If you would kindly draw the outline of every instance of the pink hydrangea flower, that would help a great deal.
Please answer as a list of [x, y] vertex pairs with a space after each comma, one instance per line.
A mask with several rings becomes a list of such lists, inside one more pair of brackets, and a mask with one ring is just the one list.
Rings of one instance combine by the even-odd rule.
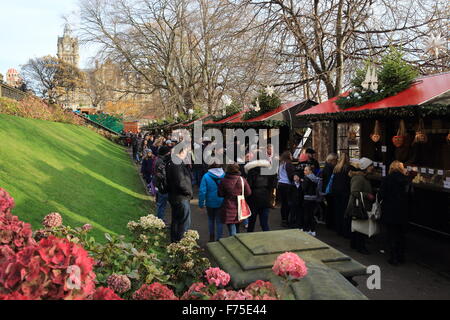
[[0, 214], [3, 213], [9, 213], [10, 211], [15, 205], [14, 199], [10, 196], [8, 192], [2, 188], [0, 188]]
[[237, 291], [231, 290], [225, 291], [224, 289], [224, 291], [216, 293], [216, 296], [214, 300], [253, 300], [253, 298], [251, 294], [247, 292], [241, 290]]
[[44, 227], [49, 228], [58, 227], [62, 225], [62, 218], [60, 214], [56, 212], [54, 212], [45, 216], [42, 223]]
[[192, 284], [188, 290], [182, 295], [181, 300], [198, 300], [203, 296], [207, 296], [208, 294], [206, 285], [201, 282], [197, 282]]
[[86, 224], [82, 226], [82, 230], [86, 231], [90, 231], [92, 229], [92, 225], [88, 224]]
[[230, 275], [219, 268], [210, 268], [205, 271], [206, 275], [206, 278], [209, 284], [214, 284], [218, 287], [221, 286], [225, 286], [229, 283], [230, 279]]
[[253, 299], [256, 300], [277, 300], [277, 293], [275, 288], [272, 283], [267, 281], [267, 282], [261, 280], [257, 280], [246, 287], [245, 291], [252, 295]]
[[92, 297], [92, 300], [123, 300], [122, 298], [115, 293], [112, 289], [103, 287], [98, 287]]
[[133, 299], [136, 300], [178, 300], [173, 291], [166, 286], [160, 283], [156, 282], [148, 286], [145, 284], [133, 294]]
[[131, 282], [129, 278], [125, 275], [113, 274], [108, 277], [107, 281], [108, 287], [112, 289], [116, 292], [120, 294], [121, 293], [127, 292], [131, 287]]
[[305, 263], [297, 254], [290, 252], [285, 252], [277, 257], [272, 269], [276, 275], [286, 278], [290, 280], [295, 279], [301, 279], [307, 275], [307, 268]]

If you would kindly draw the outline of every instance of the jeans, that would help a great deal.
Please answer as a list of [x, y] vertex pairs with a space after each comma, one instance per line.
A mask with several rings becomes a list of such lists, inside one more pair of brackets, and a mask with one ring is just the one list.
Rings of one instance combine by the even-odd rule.
[[190, 228], [191, 222], [191, 209], [189, 200], [174, 201], [170, 202], [172, 210], [171, 235], [171, 242], [176, 242], [180, 241], [183, 237], [184, 233]]
[[257, 216], [259, 216], [260, 224], [263, 231], [269, 231], [268, 216], [269, 218], [269, 208], [251, 208], [252, 214], [249, 219], [249, 222], [247, 230], [249, 232], [253, 232], [256, 224]]
[[280, 194], [281, 206], [281, 215], [282, 221], [286, 222], [287, 223], [288, 222], [289, 214], [289, 190], [290, 186], [289, 184], [279, 183], [277, 192]]
[[202, 178], [204, 173], [204, 169], [201, 167], [193, 167], [192, 174], [193, 172], [193, 177], [192, 182], [193, 186], [195, 184], [198, 186], [200, 186]]
[[228, 232], [229, 232], [229, 236], [233, 236], [236, 235], [237, 231], [238, 224], [227, 224]]
[[163, 220], [165, 216], [165, 211], [167, 204], [168, 198], [168, 194], [162, 194], [159, 192], [157, 192], [157, 217]]
[[222, 237], [223, 231], [223, 225], [220, 219], [220, 208], [207, 208], [208, 220], [208, 226], [209, 234], [211, 235], [215, 235], [215, 240], [217, 241]]

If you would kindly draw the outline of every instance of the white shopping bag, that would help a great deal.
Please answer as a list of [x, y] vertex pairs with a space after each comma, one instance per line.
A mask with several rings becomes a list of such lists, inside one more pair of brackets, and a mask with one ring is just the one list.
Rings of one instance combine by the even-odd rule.
[[371, 237], [379, 233], [380, 233], [380, 227], [378, 222], [370, 218], [369, 219], [363, 220], [352, 220], [351, 227], [351, 231], [354, 232], [359, 232], [368, 236], [369, 237]]

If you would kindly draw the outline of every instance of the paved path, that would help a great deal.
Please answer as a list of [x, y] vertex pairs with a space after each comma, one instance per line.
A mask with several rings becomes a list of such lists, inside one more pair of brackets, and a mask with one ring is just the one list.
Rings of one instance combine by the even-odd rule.
[[[366, 277], [355, 277], [354, 279], [358, 284], [358, 288], [370, 299], [423, 299], [427, 300], [442, 299], [450, 300], [450, 241], [431, 237], [416, 230], [408, 233], [407, 240], [408, 249], [406, 258], [407, 262], [401, 266], [392, 266], [387, 263], [387, 253], [381, 253], [385, 242], [385, 236], [381, 234], [368, 241], [368, 249], [372, 251], [370, 255], [362, 255], [349, 248], [349, 240], [342, 238], [332, 231], [327, 229], [324, 225], [318, 224], [317, 229], [317, 238], [365, 265], [378, 265], [381, 270], [381, 290], [369, 290], [366, 286]], [[200, 235], [200, 244], [204, 249], [209, 239], [207, 218], [206, 214], [198, 209], [197, 191], [195, 188], [195, 199], [191, 200], [192, 212], [192, 222], [191, 229], [197, 230]], [[270, 210], [269, 223], [271, 230], [278, 230], [283, 229], [280, 225], [281, 219], [280, 210], [278, 208]], [[166, 210], [166, 220], [171, 222], [170, 204]], [[255, 231], [261, 231], [259, 220], [256, 225]], [[224, 227], [224, 236], [227, 236], [227, 231]], [[241, 232], [245, 232], [245, 229], [241, 228]]]

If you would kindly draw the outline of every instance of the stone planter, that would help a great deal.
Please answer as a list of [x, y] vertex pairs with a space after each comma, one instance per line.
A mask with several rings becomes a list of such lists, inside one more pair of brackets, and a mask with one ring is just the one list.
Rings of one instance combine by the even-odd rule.
[[[297, 229], [265, 232], [241, 233], [232, 237], [224, 238], [217, 242], [208, 243], [207, 248], [219, 267], [231, 275], [231, 285], [236, 289], [242, 289], [251, 283], [257, 280], [271, 281], [284, 299], [338, 300], [361, 300], [368, 299], [347, 280], [359, 275], [366, 275], [366, 267], [317, 239]], [[281, 278], [276, 276], [271, 269], [278, 255], [287, 251], [295, 252], [306, 262], [308, 269], [308, 275], [288, 288], [284, 284]]]

